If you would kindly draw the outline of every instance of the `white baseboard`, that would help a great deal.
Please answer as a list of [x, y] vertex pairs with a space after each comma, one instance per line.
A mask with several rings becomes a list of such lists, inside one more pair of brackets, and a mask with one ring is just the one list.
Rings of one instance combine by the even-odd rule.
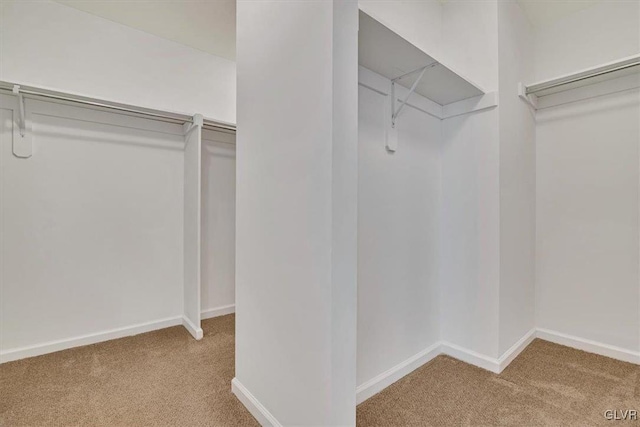
[[499, 369], [498, 373], [500, 373], [522, 352], [536, 337], [536, 328], [532, 329], [519, 340], [510, 348], [497, 360]]
[[240, 401], [249, 411], [263, 427], [281, 427], [282, 425], [238, 380], [237, 378], [233, 378], [232, 383], [232, 391]]
[[448, 342], [442, 342], [440, 349], [441, 353], [464, 362], [495, 373], [500, 373], [500, 364], [498, 359], [490, 357]]
[[443, 354], [464, 362], [492, 372], [498, 374], [502, 372], [536, 337], [536, 331], [533, 329], [526, 334], [499, 358], [493, 358], [445, 341], [438, 342], [417, 354], [395, 366], [357, 387], [356, 392], [356, 402], [359, 404], [431, 360], [437, 356]]
[[573, 336], [548, 329], [538, 328], [536, 334], [538, 338], [558, 344], [619, 360], [636, 364], [640, 364], [640, 352], [636, 352], [626, 349], [598, 342]]
[[10, 349], [5, 351], [0, 352], [0, 363], [8, 362], [55, 352], [76, 347], [98, 343], [166, 328], [182, 324], [182, 316], [168, 318], [134, 325], [80, 336], [61, 340], [53, 341], [26, 347]]
[[206, 309], [201, 311], [201, 319], [207, 319], [225, 315], [235, 313], [235, 304], [231, 304], [229, 305], [212, 308]]
[[640, 352], [634, 352], [629, 350], [544, 329], [534, 328], [527, 333], [510, 348], [500, 358], [493, 358], [448, 342], [442, 341], [435, 344], [421, 352], [357, 387], [356, 394], [357, 405], [361, 403], [432, 359], [439, 355], [443, 354], [494, 373], [499, 374], [536, 338], [538, 338], [577, 349], [605, 356], [630, 363], [640, 364]]
[[[76, 347], [93, 344], [106, 341], [153, 331], [179, 325], [183, 325], [195, 339], [200, 340], [203, 336], [203, 329], [195, 327], [191, 321], [181, 316], [168, 318], [94, 333], [66, 339], [47, 342], [31, 346], [0, 351], [0, 363], [8, 362], [55, 352]], [[208, 309], [202, 311], [202, 319], [210, 318], [229, 314], [235, 312], [235, 304]]]
[[185, 316], [183, 316], [182, 319], [182, 324], [196, 340], [201, 340], [203, 337], [203, 332], [202, 328], [197, 326], [189, 319]]
[[433, 345], [395, 366], [357, 387], [356, 392], [356, 403], [358, 404], [364, 401], [418, 368], [431, 360], [440, 354], [440, 342]]

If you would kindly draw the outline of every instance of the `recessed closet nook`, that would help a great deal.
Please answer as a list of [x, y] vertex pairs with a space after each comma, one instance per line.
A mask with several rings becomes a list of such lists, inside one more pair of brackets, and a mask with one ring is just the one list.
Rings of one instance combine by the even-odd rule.
[[[87, 12], [73, 2], [3, 2], [0, 17], [0, 364], [180, 325], [196, 340], [207, 340], [201, 320], [235, 313], [235, 377], [227, 386], [261, 425], [356, 425], [356, 407], [441, 354], [500, 375], [536, 338], [640, 365], [640, 1], [603, 1], [565, 8], [552, 21], [528, 1], [237, 1], [235, 55], [227, 59]], [[214, 375], [210, 366], [192, 366], [204, 375]]]

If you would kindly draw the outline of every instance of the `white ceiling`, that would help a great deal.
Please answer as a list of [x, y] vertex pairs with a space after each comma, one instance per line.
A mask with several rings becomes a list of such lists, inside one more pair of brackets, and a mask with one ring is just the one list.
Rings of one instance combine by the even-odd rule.
[[527, 14], [529, 19], [533, 26], [540, 27], [547, 26], [564, 17], [589, 7], [599, 2], [601, 0], [518, 0], [518, 1]]
[[118, 23], [126, 25], [160, 37], [174, 41], [214, 55], [220, 56], [235, 61], [236, 19], [236, 0], [133, 0], [122, 1], [106, 0], [54, 0], [60, 3]]

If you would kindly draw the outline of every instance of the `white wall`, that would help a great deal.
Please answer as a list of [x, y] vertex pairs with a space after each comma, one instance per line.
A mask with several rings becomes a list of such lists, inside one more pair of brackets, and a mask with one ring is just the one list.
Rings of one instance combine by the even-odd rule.
[[331, 295], [331, 336], [331, 377], [332, 383], [331, 396], [330, 425], [354, 425], [356, 421], [355, 412], [356, 403], [357, 323], [358, 243], [357, 237], [358, 205], [358, 46], [358, 24], [359, 14], [357, 1], [333, 0], [333, 32], [332, 37], [333, 65], [332, 84], [333, 88], [332, 111], [332, 204]]
[[12, 110], [16, 105], [16, 97], [2, 95], [2, 135], [0, 147], [0, 233], [1, 238], [0, 315], [0, 350], [6, 356], [32, 346], [43, 346], [50, 352], [57, 348], [50, 343], [89, 337], [152, 322], [151, 329], [179, 324], [182, 315], [183, 249], [183, 160], [184, 138], [181, 126], [46, 102], [26, 100], [33, 122], [33, 156], [27, 159], [15, 157], [12, 152]]
[[235, 63], [77, 10], [51, 1], [3, 1], [0, 7], [0, 80], [36, 86], [98, 98], [152, 108], [189, 114], [199, 113], [208, 118], [235, 123]]
[[238, 93], [236, 257], [236, 375], [233, 389], [258, 417], [265, 417], [249, 401], [240, 384], [282, 425], [355, 425], [356, 276], [357, 260], [357, 6], [355, 2], [329, 1], [297, 2], [267, 2], [239, 1], [237, 9], [237, 51]]
[[442, 61], [489, 93], [498, 89], [498, 29], [497, 0], [484, 0], [482, 1], [449, 1], [444, 3], [442, 7], [442, 26], [440, 57]]
[[555, 22], [551, 25], [537, 28], [535, 38], [535, 80], [538, 81], [577, 71], [636, 54], [640, 53], [640, 1], [608, 0], [599, 2], [594, 5]]
[[[398, 118], [398, 150], [392, 154], [385, 149], [385, 131], [388, 97], [383, 91], [390, 89], [390, 82], [382, 77], [374, 75], [381, 83], [378, 91], [361, 85], [359, 90], [358, 227], [358, 337], [357, 382], [360, 385], [417, 354], [439, 341], [438, 266], [438, 235], [439, 221], [441, 120], [408, 106]], [[373, 74], [364, 68], [360, 74]], [[414, 94], [413, 102], [421, 97]]]
[[235, 146], [231, 142], [235, 140], [234, 135], [204, 130], [203, 134], [202, 173], [202, 199], [203, 203], [202, 226], [202, 288], [201, 303], [204, 316], [230, 312], [235, 302], [235, 209], [236, 195], [235, 191], [236, 157]]
[[637, 89], [538, 111], [537, 140], [537, 322], [539, 327], [635, 352], [640, 351], [640, 291], [638, 269], [639, 228], [638, 193], [639, 189], [640, 95]]
[[[440, 276], [441, 332], [443, 340], [489, 357], [498, 357], [499, 325], [500, 246], [500, 195], [499, 158], [500, 152], [499, 117], [497, 108], [443, 120], [442, 171], [441, 248]], [[443, 5], [442, 41], [442, 57], [451, 66], [488, 91], [498, 90], [498, 21], [496, 0], [479, 2], [448, 2]]]
[[498, 357], [498, 305], [500, 257], [499, 236], [500, 227], [499, 216], [500, 202], [499, 193], [499, 153], [498, 110], [492, 109], [448, 119], [443, 122], [442, 171], [441, 250], [440, 274], [441, 298], [441, 324], [442, 338], [451, 343], [490, 357]]
[[499, 62], [500, 196], [500, 311], [499, 354], [501, 355], [535, 327], [534, 304], [535, 296], [535, 112], [517, 96], [518, 82], [530, 81], [533, 75], [533, 33], [527, 18], [519, 4], [514, 1], [500, 1], [498, 6]]

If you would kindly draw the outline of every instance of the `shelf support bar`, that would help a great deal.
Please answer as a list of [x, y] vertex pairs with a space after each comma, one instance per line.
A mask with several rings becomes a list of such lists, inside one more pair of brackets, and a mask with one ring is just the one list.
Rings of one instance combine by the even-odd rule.
[[[424, 75], [427, 69], [435, 66], [439, 64], [437, 61], [399, 76], [391, 80], [391, 98], [387, 108], [390, 110], [386, 114], [390, 115], [391, 123], [386, 126], [385, 144], [388, 151], [392, 153], [396, 151], [398, 142], [396, 124], [396, 119], [406, 104], [409, 98], [414, 91]], [[396, 110], [396, 100], [397, 102], [395, 86], [397, 81], [405, 77], [418, 72], [420, 72], [419, 76], [414, 82], [406, 95], [401, 101], [399, 106]]]

